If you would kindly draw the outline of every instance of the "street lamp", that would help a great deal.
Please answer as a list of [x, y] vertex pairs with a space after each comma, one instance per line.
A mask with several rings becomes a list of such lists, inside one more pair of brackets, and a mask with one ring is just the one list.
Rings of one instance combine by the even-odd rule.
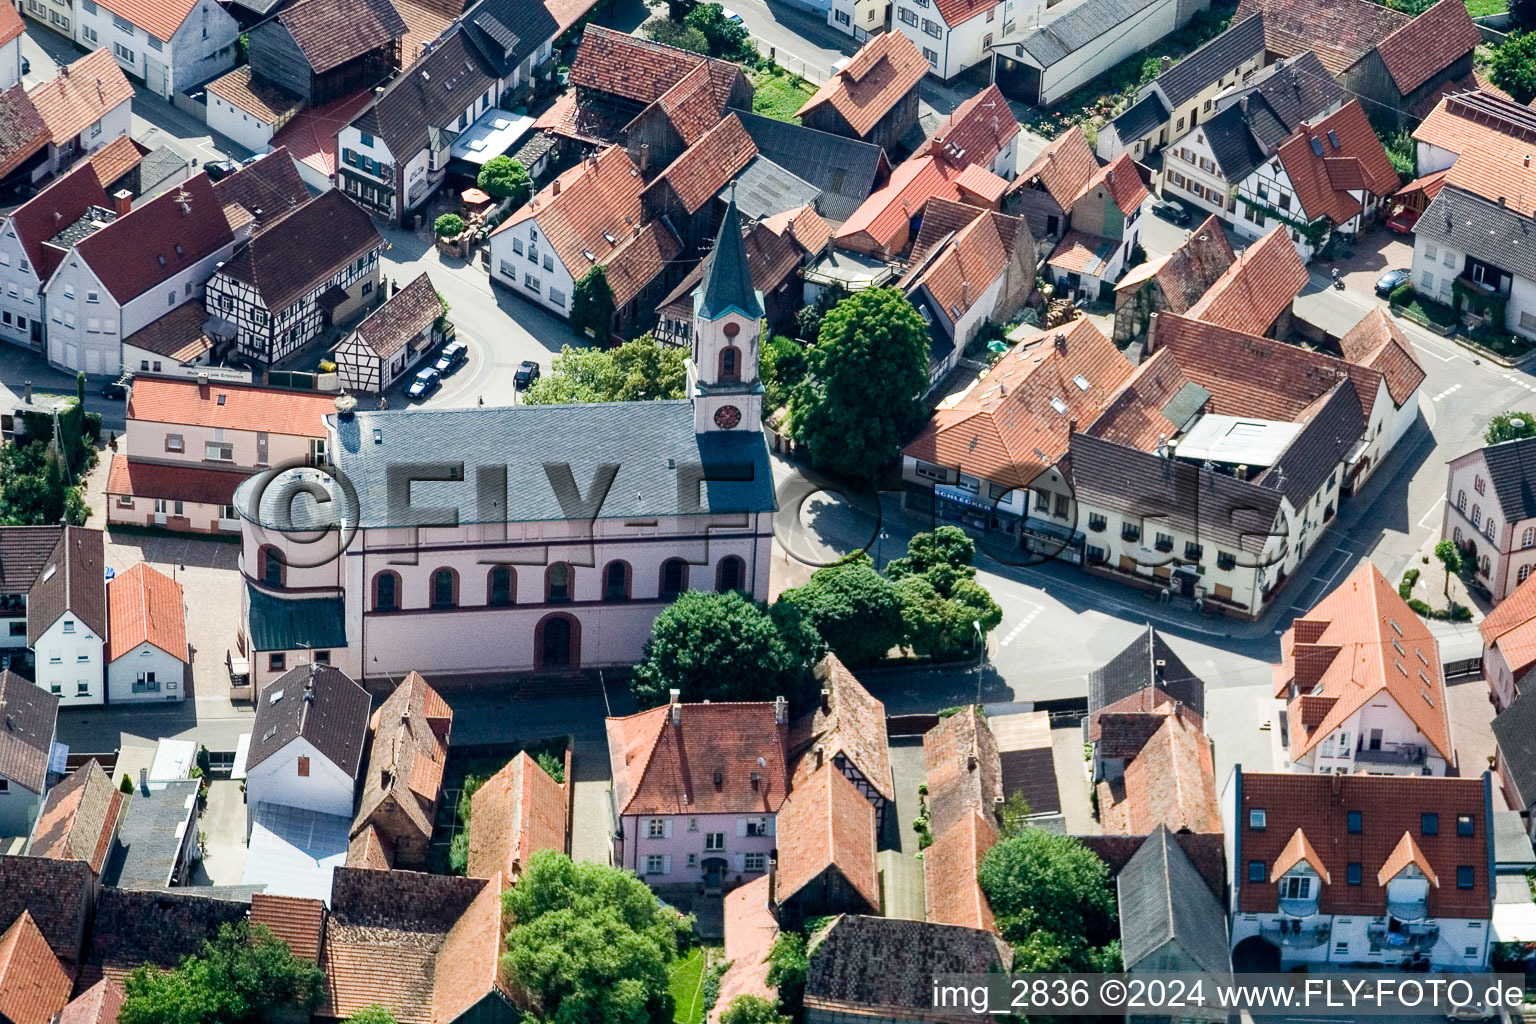
[[986, 652], [984, 638], [980, 626], [979, 620], [973, 620], [973, 629], [977, 638], [978, 652], [978, 658], [975, 671], [976, 675], [976, 688], [977, 692], [976, 703], [979, 707], [981, 700], [982, 672], [981, 674], [982, 663]]
[[876, 559], [877, 567], [877, 571], [883, 571], [883, 543], [890, 537], [888, 532], [883, 526], [878, 535], [877, 542], [877, 555]]

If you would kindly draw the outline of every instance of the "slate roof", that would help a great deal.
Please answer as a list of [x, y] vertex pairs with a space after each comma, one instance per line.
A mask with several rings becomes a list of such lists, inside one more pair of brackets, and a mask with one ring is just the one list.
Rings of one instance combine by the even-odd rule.
[[1186, 313], [1189, 318], [1252, 334], [1263, 334], [1290, 306], [1309, 280], [1307, 270], [1282, 224], [1243, 250]]
[[1407, 96], [1451, 64], [1472, 52], [1481, 43], [1481, 36], [1464, 3], [1442, 0], [1388, 35], [1378, 43], [1377, 50], [1400, 94]]
[[1536, 517], [1536, 489], [1531, 486], [1532, 479], [1536, 477], [1536, 446], [1529, 438], [1484, 447], [1483, 455], [1505, 519], [1513, 523]]
[[259, 693], [247, 762], [247, 772], [300, 736], [304, 738], [346, 775], [356, 780], [367, 734], [371, 701], [366, 691], [342, 671], [330, 666], [300, 665], [267, 684]]
[[533, 854], [543, 850], [566, 851], [568, 789], [555, 781], [523, 750], [479, 787], [471, 798], [473, 828], [470, 835], [466, 873], [471, 877], [500, 877], [509, 885], [524, 872]]
[[252, 649], [257, 652], [286, 651], [301, 649], [322, 650], [347, 646], [344, 601], [341, 597], [279, 597], [246, 582], [246, 608]]
[[815, 202], [817, 210], [830, 221], [845, 221], [872, 191], [883, 170], [885, 158], [882, 148], [861, 141], [814, 130], [796, 124], [738, 110], [736, 114], [761, 155], [782, 167], [791, 167], [796, 175], [820, 190]]
[[4, 668], [0, 673], [0, 703], [3, 707], [3, 715], [0, 719], [0, 776], [12, 781], [36, 794], [42, 794], [46, 783], [48, 761], [54, 736], [59, 697]]
[[99, 638], [105, 641], [108, 630], [103, 531], [71, 526], [65, 528], [28, 593], [27, 614], [29, 645], [35, 645], [45, 631], [67, 612], [73, 614]]
[[717, 320], [729, 312], [735, 312], [750, 319], [758, 319], [764, 315], [761, 299], [754, 285], [743, 245], [740, 218], [733, 193], [727, 204], [713, 247], [704, 260], [701, 280], [696, 293], [695, 309], [698, 316], [706, 320]]
[[1129, 106], [1111, 121], [1117, 137], [1126, 144], [1153, 134], [1171, 118], [1171, 112], [1159, 93], [1151, 91]]
[[877, 913], [881, 905], [876, 858], [876, 816], [875, 809], [838, 767], [828, 761], [791, 792], [778, 811], [775, 831], [779, 861], [773, 898], [781, 905], [815, 882], [827, 869], [835, 869], [865, 901], [869, 910]]
[[[55, 180], [35, 197], [15, 210], [10, 217], [10, 223], [16, 232], [39, 279], [46, 280], [62, 261], [64, 251], [57, 246], [44, 244], [57, 233], [59, 224], [72, 224], [94, 207], [103, 208], [110, 206], [110, 201], [93, 169], [84, 163]], [[4, 157], [0, 156], [0, 168]]]
[[54, 525], [44, 526], [0, 526], [0, 593], [25, 593], [41, 573], [61, 534], [61, 527]]
[[1365, 0], [1241, 0], [1233, 22], [1261, 11], [1264, 15], [1265, 44], [1268, 51], [1288, 58], [1308, 50], [1315, 51], [1330, 74], [1340, 76], [1395, 30], [1409, 23], [1409, 16]]
[[144, 563], [138, 563], [125, 572], [117, 574], [107, 587], [111, 629], [108, 648], [108, 662], [114, 661], [146, 642], [184, 662], [188, 660], [183, 593], [180, 584]]
[[218, 272], [253, 287], [268, 311], [284, 310], [364, 255], [385, 245], [370, 216], [340, 189], [332, 189], [273, 220], [227, 261]]
[[923, 853], [925, 914], [928, 922], [991, 931], [995, 930], [994, 914], [978, 880], [979, 865], [986, 854], [999, 840], [999, 833], [992, 817], [974, 809], [941, 833], [935, 835], [932, 843]]
[[678, 705], [678, 723], [672, 722], [673, 706], [664, 705], [634, 715], [607, 719], [607, 738], [614, 785], [615, 806], [619, 815], [745, 813], [767, 814], [778, 811], [788, 792], [786, 728], [776, 722], [773, 702], [716, 702]]
[[1088, 675], [1088, 709], [1089, 715], [1151, 686], [1160, 689], [1199, 715], [1204, 716], [1204, 682], [1187, 667], [1159, 633], [1149, 624], [1147, 629], [1103, 666]]
[[1166, 71], [1158, 75], [1150, 85], [1156, 87], [1174, 108], [1180, 107], [1213, 83], [1231, 74], [1247, 60], [1258, 57], [1262, 63], [1265, 47], [1263, 18], [1255, 13], [1239, 21], [1234, 19], [1229, 28], [1178, 60]]
[[127, 889], [155, 890], [169, 886], [181, 855], [184, 831], [193, 816], [200, 782], [196, 778], [166, 782], [163, 787], [145, 792], [141, 786], [132, 794], [119, 827], [118, 838], [102, 879], [107, 885]]
[[72, 983], [70, 974], [55, 956], [30, 914], [24, 910], [0, 936], [0, 1018], [10, 1024], [50, 1024], [68, 1001]]
[[316, 899], [256, 893], [251, 898], [250, 923], [266, 925], [277, 938], [287, 943], [294, 955], [318, 963], [326, 910], [324, 902]]
[[844, 756], [874, 790], [889, 801], [896, 800], [891, 772], [884, 704], [870, 694], [835, 654], [828, 652], [813, 670], [821, 685], [822, 695], [813, 711], [797, 719], [791, 724], [789, 744], [793, 763], [791, 789], [799, 787], [818, 768], [815, 748], [820, 747], [825, 761]]
[[1249, 123], [1250, 115], [1249, 108], [1263, 108], [1250, 94], [1246, 103], [1238, 102], [1230, 104], [1207, 119], [1195, 130], [1202, 133], [1226, 181], [1241, 182], [1269, 157], [1271, 151], [1261, 145]]
[[355, 328], [356, 332], [375, 354], [387, 360], [414, 339], [425, 336], [445, 309], [427, 273], [423, 271], [371, 313]]
[[510, 77], [514, 68], [523, 63], [543, 43], [556, 37], [591, 7], [591, 0], [579, 0], [562, 5], [576, 12], [567, 22], [563, 13], [559, 18], [547, 3], [512, 0], [481, 0], [469, 6], [462, 19], [465, 29], [500, 77]]
[[32, 831], [27, 851], [29, 856], [85, 862], [94, 875], [100, 875], [113, 842], [125, 797], [93, 757], [49, 790]]
[[324, 74], [355, 58], [388, 46], [406, 35], [406, 24], [389, 0], [300, 0], [279, 13], [275, 20], [286, 29], [307, 60], [314, 75]]
[[[864, 137], [923, 79], [930, 66], [917, 47], [902, 32], [894, 31], [872, 36], [839, 71], [829, 77], [811, 97], [795, 112], [798, 118], [824, 104], [831, 104], [855, 136]], [[963, 4], [968, 0], [952, 0]]]
[[1491, 727], [1500, 757], [1499, 772], [1512, 783], [1522, 800], [1529, 802], [1536, 796], [1536, 694], [1528, 691], [1522, 693], [1493, 719]]
[[387, 85], [380, 97], [353, 122], [360, 130], [383, 139], [396, 161], [403, 164], [428, 147], [431, 131], [456, 125], [459, 117], [475, 97], [486, 92], [496, 80], [492, 70], [462, 24], [458, 22], [440, 37], [433, 48]]
[[401, 807], [411, 826], [426, 840], [433, 832], [433, 817], [445, 767], [453, 711], [419, 673], [411, 671], [374, 714], [372, 721], [372, 746], [358, 810], [351, 829], [354, 837], [372, 825], [393, 841], [392, 826], [375, 815], [386, 803], [393, 801]]
[[191, 267], [233, 241], [231, 229], [205, 173], [199, 173], [84, 238], [74, 247], [116, 300], [123, 304]]
[[18, 84], [0, 94], [0, 176], [9, 174], [42, 149], [51, 140], [51, 131], [27, 95], [22, 85]]
[[146, 889], [136, 890], [106, 886], [98, 894], [87, 960], [76, 985], [83, 989], [104, 977], [117, 982], [137, 967], [146, 963], [163, 968], [177, 967], [185, 956], [201, 953], [205, 942], [216, 937], [221, 924], [245, 921], [249, 910], [247, 902], [198, 895], [195, 890], [174, 891]]
[[1210, 743], [1199, 725], [1192, 724], [1183, 716], [1170, 714], [1162, 718], [1162, 723], [1125, 767], [1123, 779], [1098, 783], [1098, 815], [1104, 831], [1135, 835], [1149, 834], [1162, 824], [1177, 832], [1222, 832], [1222, 822], [1216, 789], [1214, 763]]
[[1085, 0], [1018, 38], [1005, 39], [999, 44], [998, 49], [1005, 49], [1010, 45], [1029, 55], [1043, 68], [1049, 68], [1101, 38], [1109, 29], [1127, 21], [1151, 5], [1154, 0]]
[[1160, 824], [1119, 872], [1116, 883], [1121, 929], [1122, 957], [1126, 971], [1134, 971], [1147, 958], [1171, 941], [1179, 945], [1202, 971], [1225, 976], [1231, 972], [1226, 911], [1208, 889], [1197, 869], [1166, 827]]
[[1298, 131], [1279, 147], [1277, 154], [1296, 192], [1298, 201], [1307, 218], [1327, 217], [1336, 224], [1343, 224], [1362, 210], [1361, 203], [1351, 192], [1361, 190], [1379, 197], [1397, 191], [1401, 181], [1358, 101], [1352, 99], [1333, 114]]
[[931, 828], [935, 835], [942, 834], [971, 811], [994, 815], [1003, 795], [1001, 763], [996, 739], [977, 706], [968, 706], [955, 714], [941, 720], [923, 736], [925, 773]]
[[787, 210], [798, 209], [814, 203], [818, 197], [819, 190], [782, 166], [759, 153], [748, 161], [745, 167], [717, 193], [716, 198], [725, 203], [734, 190], [740, 210], [750, 219], [759, 221]]
[[957, 1010], [951, 1013], [934, 1010], [930, 979], [937, 974], [984, 974], [1008, 969], [1014, 958], [1008, 944], [988, 931], [933, 923], [855, 915], [840, 915], [813, 938], [804, 995], [806, 1008], [905, 1019], [920, 1011], [927, 1020], [975, 1019], [972, 1010]]
[[51, 133], [53, 144], [60, 146], [67, 145], [107, 114], [132, 99], [133, 89], [110, 51], [104, 48], [95, 50], [62, 68], [54, 78], [31, 89], [27, 95]]
[[1415, 224], [1415, 234], [1427, 240], [1457, 249], [1475, 258], [1503, 268], [1528, 280], [1536, 280], [1536, 222], [1512, 209], [1453, 185], [1448, 181]]

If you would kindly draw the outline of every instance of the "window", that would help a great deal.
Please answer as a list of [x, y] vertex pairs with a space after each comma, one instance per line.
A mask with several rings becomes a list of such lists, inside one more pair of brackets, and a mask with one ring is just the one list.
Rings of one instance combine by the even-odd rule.
[[1475, 884], [1475, 869], [1471, 866], [1458, 866], [1456, 869], [1456, 881], [1458, 889], [1472, 889]]
[[306, 756], [301, 756], [297, 758], [297, 773], [299, 777], [308, 777], [310, 774], [310, 759]]
[[630, 595], [630, 569], [627, 563], [620, 561], [615, 561], [608, 564], [604, 571], [604, 600], [612, 602], [629, 600]]
[[1347, 832], [1353, 834], [1360, 834], [1363, 830], [1363, 815], [1361, 811], [1355, 810], [1347, 811]]
[[721, 832], [705, 833], [705, 852], [718, 852], [725, 850], [725, 833]]
[[312, 652], [314, 664], [329, 666], [331, 662], [331, 651], [321, 650]]
[[1251, 860], [1248, 865], [1248, 880], [1251, 882], [1261, 883], [1266, 881], [1265, 861], [1257, 860]]
[[1236, 567], [1236, 558], [1235, 554], [1218, 550], [1217, 557], [1217, 569], [1229, 571]]
[[1159, 532], [1156, 535], [1155, 545], [1157, 550], [1167, 552], [1171, 551], [1173, 546], [1173, 536]]
[[1438, 835], [1438, 813], [1425, 812], [1421, 814], [1421, 834], [1425, 836], [1431, 836]]
[[924, 18], [922, 26], [923, 32], [928, 35], [935, 38], [941, 38], [943, 31], [941, 26], [936, 22]]
[[676, 598], [687, 586], [687, 564], [682, 558], [670, 558], [663, 563], [661, 571], [661, 579], [659, 596], [663, 598]]
[[744, 823], [745, 828], [744, 835], [750, 837], [762, 837], [767, 835], [767, 824], [765, 819], [757, 818], [759, 819], [747, 819]]
[[268, 667], [270, 672], [281, 672], [285, 670], [286, 664], [286, 655], [282, 652], [270, 653], [268, 659]]
[[90, 694], [90, 683], [86, 680], [77, 680], [77, 696], [86, 696]]
[[368, 148], [372, 148], [374, 144], [374, 138], [371, 134], [364, 132], [360, 132], [359, 144]]
[[1104, 531], [1107, 527], [1107, 517], [1099, 513], [1090, 513], [1088, 520], [1088, 527], [1091, 531], [1098, 532]]
[[1464, 513], [1466, 509], [1466, 493], [1464, 489], [1458, 491], [1456, 502], [1458, 510]]
[[1481, 529], [1482, 519], [1481, 509], [1479, 504], [1474, 504], [1471, 519], [1472, 523], [1475, 528]]
[[666, 857], [663, 855], [647, 855], [646, 864], [646, 874], [657, 875], [666, 874], [665, 867]]
[[748, 872], [763, 872], [766, 868], [766, 854], [762, 853], [748, 853], [744, 855], [744, 870]]
[[19, 621], [12, 621], [9, 625], [9, 635], [12, 637], [22, 637], [26, 636], [26, 622], [23, 620]]
[[494, 606], [510, 606], [514, 604], [513, 571], [510, 566], [495, 566], [489, 572], [487, 604]]
[[898, 17], [901, 22], [910, 26], [915, 26], [919, 23], [919, 19], [916, 13], [906, 8], [898, 8]]
[[1266, 829], [1267, 814], [1264, 809], [1251, 809], [1249, 819], [1249, 828], [1255, 830], [1262, 830]]
[[1522, 534], [1522, 548], [1530, 548], [1536, 545], [1536, 528], [1526, 528]]
[[1359, 862], [1350, 862], [1347, 866], [1347, 884], [1351, 886], [1358, 886], [1362, 884], [1363, 870], [1363, 865]]
[[554, 263], [552, 255], [549, 253], [545, 253], [542, 261], [544, 270], [552, 272], [554, 268]]
[[665, 821], [661, 818], [650, 818], [647, 824], [647, 832], [649, 838], [662, 838], [665, 834]]
[[1530, 575], [1533, 567], [1529, 565], [1525, 565], [1520, 567], [1517, 573], [1518, 582], [1523, 583]]
[[1456, 834], [1460, 837], [1472, 837], [1475, 833], [1474, 818], [1470, 815], [1458, 815], [1457, 820]]
[[433, 573], [432, 580], [431, 606], [436, 609], [452, 608], [457, 604], [456, 595], [457, 574], [450, 568], [440, 568]]
[[837, 23], [846, 26], [851, 25], [851, 17], [848, 13], [838, 10], [834, 12], [834, 17]]
[[937, 52], [927, 47], [923, 47], [922, 52], [924, 57], [932, 66], [937, 67], [938, 63], [938, 56]]
[[566, 304], [566, 297], [562, 291], [552, 286], [548, 292], [548, 298], [551, 303], [560, 307], [564, 308]]
[[136, 58], [134, 52], [118, 43], [114, 42], [112, 48], [114, 55], [118, 58], [131, 64], [135, 62]]
[[184, 439], [182, 435], [178, 434], [167, 434], [165, 438], [165, 451], [170, 452], [180, 453], [184, 451]]
[[1288, 875], [1281, 879], [1279, 891], [1279, 898], [1285, 900], [1295, 900], [1302, 901], [1314, 899], [1312, 887], [1313, 880], [1310, 876], [1296, 875]]
[[541, 284], [540, 279], [531, 274], [524, 273], [524, 285], [526, 289], [537, 294], [541, 292]]
[[1040, 491], [1035, 491], [1035, 511], [1048, 513], [1050, 508], [1050, 497], [1046, 492]]
[[1064, 518], [1069, 515], [1070, 507], [1070, 500], [1068, 496], [1064, 494], [1056, 494], [1054, 497], [1054, 516]]
[[1187, 541], [1184, 550], [1184, 560], [1192, 562], [1199, 562], [1203, 553], [1203, 548], [1198, 542], [1192, 541]]
[[375, 579], [374, 611], [391, 612], [399, 610], [399, 594], [400, 580], [398, 575], [391, 571], [378, 573]]
[[81, 652], [77, 654], [77, 663], [86, 663], [90, 661], [90, 655], [86, 652]]
[[739, 556], [729, 556], [721, 560], [717, 568], [716, 590], [720, 593], [725, 593], [745, 589], [745, 563]]
[[571, 600], [571, 567], [564, 563], [557, 563], [549, 567], [546, 574], [546, 600], [551, 603], [565, 603]]
[[[163, 50], [163, 45], [162, 41], [152, 35], [146, 35], [148, 46], [153, 50], [158, 52]], [[206, 29], [204, 36], [206, 39]]]
[[1485, 494], [1486, 482], [1481, 476], [1476, 476], [1474, 482], [1474, 490], [1479, 494]]
[[284, 584], [284, 566], [276, 548], [267, 546], [260, 549], [258, 556], [261, 580], [268, 586], [281, 588]]
[[205, 442], [205, 460], [210, 461], [233, 462], [233, 444], [228, 442]]
[[76, 624], [74, 620], [66, 619], [62, 625], [62, 632], [66, 634], [71, 634], [75, 633]]
[[726, 346], [721, 350], [720, 359], [720, 380], [727, 382], [734, 382], [740, 380], [740, 350], [732, 346]]

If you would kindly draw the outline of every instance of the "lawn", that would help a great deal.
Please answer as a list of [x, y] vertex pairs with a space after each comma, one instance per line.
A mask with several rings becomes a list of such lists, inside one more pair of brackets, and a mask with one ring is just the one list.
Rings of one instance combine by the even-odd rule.
[[805, 80], [784, 73], [749, 71], [749, 78], [754, 88], [753, 112], [766, 117], [788, 122], [794, 122], [796, 112], [816, 90]]
[[674, 1024], [701, 1024], [705, 1016], [702, 993], [705, 962], [704, 949], [696, 945], [683, 957], [669, 966], [669, 990], [674, 1002]]
[[1508, 10], [1507, 0], [1465, 0], [1465, 5], [1470, 16], [1474, 18], [1502, 14]]

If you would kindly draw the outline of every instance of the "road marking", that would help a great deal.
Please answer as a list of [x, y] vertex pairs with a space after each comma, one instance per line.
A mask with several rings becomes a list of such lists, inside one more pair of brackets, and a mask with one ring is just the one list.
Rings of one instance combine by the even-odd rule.
[[1426, 522], [1431, 516], [1436, 514], [1442, 503], [1446, 500], [1442, 494], [1417, 521], [1416, 526], [1423, 529], [1432, 529], [1435, 524]]
[[1437, 403], [1451, 394], [1461, 389], [1463, 385], [1461, 383], [1457, 383], [1438, 394], [1433, 397], [1432, 401]]
[[1536, 385], [1525, 379], [1513, 374], [1504, 374], [1505, 379], [1510, 381], [1521, 387], [1536, 393]]
[[1000, 643], [998, 647], [1006, 647], [1037, 617], [1042, 613], [1043, 607], [1039, 605], [1035, 605], [1031, 602], [1025, 602], [1031, 604], [1033, 610], [1020, 621], [1013, 628]]

